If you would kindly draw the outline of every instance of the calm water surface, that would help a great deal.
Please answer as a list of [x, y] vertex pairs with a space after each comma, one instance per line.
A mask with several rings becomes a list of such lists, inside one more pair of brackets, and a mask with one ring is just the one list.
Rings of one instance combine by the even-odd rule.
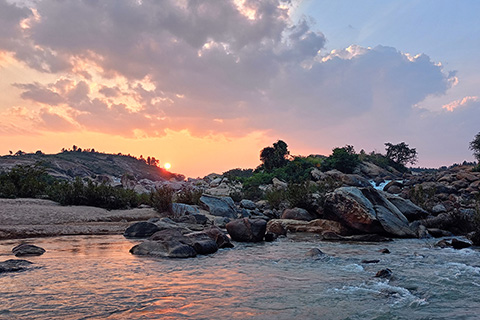
[[[0, 274], [0, 319], [271, 319], [478, 319], [480, 315], [480, 251], [476, 249], [453, 250], [432, 248], [436, 240], [422, 240], [410, 239], [378, 244], [350, 244], [317, 241], [314, 237], [283, 238], [272, 243], [256, 244], [238, 244], [232, 249], [223, 249], [212, 255], [180, 260], [133, 256], [127, 251], [138, 242], [125, 239], [121, 236], [72, 236], [70, 237], [27, 239], [48, 250], [43, 256], [26, 258], [35, 263], [36, 269], [18, 273]], [[0, 261], [12, 258], [11, 250], [20, 240], [0, 241]], [[394, 277], [390, 281], [374, 278], [376, 271], [387, 267], [393, 271]], [[304, 256], [310, 248], [319, 248], [329, 256], [317, 260]], [[381, 259], [377, 264], [363, 264], [362, 259]], [[388, 248], [392, 254], [381, 254], [378, 250]]]

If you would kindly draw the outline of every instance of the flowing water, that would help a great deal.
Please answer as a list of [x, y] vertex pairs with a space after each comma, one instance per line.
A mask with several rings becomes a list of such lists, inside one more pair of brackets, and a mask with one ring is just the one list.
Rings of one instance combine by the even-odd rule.
[[[132, 256], [128, 251], [137, 241], [127, 240], [121, 236], [70, 236], [66, 237], [32, 239], [28, 241], [47, 249], [44, 255], [27, 259], [35, 263], [36, 268], [24, 272], [0, 274], [0, 319], [269, 319], [478, 319], [480, 312], [480, 252], [478, 248], [457, 250], [433, 248], [434, 240], [402, 239], [387, 243], [364, 244], [356, 243], [321, 242], [311, 236], [280, 239], [272, 243], [252, 244], [238, 244], [232, 249], [223, 249], [212, 255], [182, 260]], [[19, 240], [0, 241], [0, 261], [12, 258], [11, 250]], [[374, 277], [377, 271], [387, 267], [393, 271], [393, 278], [389, 280]], [[310, 248], [320, 248], [326, 255], [318, 260], [304, 255]], [[376, 264], [361, 263], [365, 259], [380, 259]], [[387, 247], [392, 253], [384, 255], [378, 251]]]

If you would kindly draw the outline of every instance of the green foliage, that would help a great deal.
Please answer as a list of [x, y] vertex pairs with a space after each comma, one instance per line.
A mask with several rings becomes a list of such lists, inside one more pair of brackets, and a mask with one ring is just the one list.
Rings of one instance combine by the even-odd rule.
[[[473, 154], [476, 159], [480, 162], [480, 132], [475, 135], [474, 140], [471, 141], [469, 145], [469, 149], [473, 151]], [[480, 164], [478, 166], [480, 169]]]
[[331, 155], [326, 159], [322, 162], [321, 169], [324, 171], [335, 169], [340, 171], [344, 173], [353, 173], [356, 167], [360, 162], [359, 158], [354, 149], [352, 145], [348, 145], [340, 148], [334, 148]]
[[237, 169], [232, 169], [223, 173], [223, 176], [227, 178], [230, 181], [238, 181], [242, 182], [249, 178], [253, 175], [253, 169], [245, 169], [235, 168]]
[[428, 205], [429, 201], [433, 199], [436, 193], [436, 187], [424, 189], [422, 185], [418, 185], [414, 187], [412, 187], [409, 191], [409, 198], [412, 202], [421, 207], [424, 209], [428, 209]]
[[269, 204], [272, 208], [279, 209], [282, 202], [286, 201], [286, 194], [285, 190], [281, 189], [270, 189], [272, 190], [268, 190], [265, 194], [265, 198]]
[[175, 195], [175, 202], [180, 203], [192, 205], [199, 205], [200, 203], [200, 198], [204, 192], [200, 189], [196, 189], [192, 187], [188, 186], [183, 188]]
[[309, 182], [304, 182], [302, 183], [293, 183], [288, 185], [286, 192], [286, 198], [292, 208], [296, 207], [303, 208], [307, 210], [312, 209], [313, 201], [311, 195], [315, 190], [310, 186]]
[[151, 205], [156, 211], [160, 213], [167, 212], [172, 213], [172, 207], [174, 191], [171, 187], [165, 185], [160, 187], [159, 187], [154, 191], [150, 194], [150, 201]]
[[9, 172], [0, 173], [0, 197], [7, 198], [14, 198], [21, 197], [30, 198], [45, 195], [48, 186], [52, 179], [40, 165], [40, 164], [33, 165], [18, 165], [12, 168]]
[[148, 203], [146, 197], [138, 194], [135, 191], [121, 188], [117, 188], [104, 184], [99, 184], [89, 180], [85, 182], [78, 177], [73, 182], [63, 181], [54, 183], [49, 189], [49, 197], [53, 200], [58, 202], [63, 205], [81, 205], [99, 207], [107, 209], [123, 209], [137, 207], [141, 204]]
[[408, 144], [404, 142], [395, 145], [388, 142], [385, 144], [387, 153], [386, 154], [386, 158], [390, 160], [394, 163], [399, 165], [403, 167], [409, 163], [413, 165], [417, 162], [417, 153], [415, 148], [409, 148]]
[[262, 165], [265, 170], [269, 172], [276, 168], [280, 168], [286, 165], [289, 161], [287, 158], [289, 154], [288, 147], [286, 143], [282, 140], [278, 140], [277, 142], [273, 144], [273, 147], [267, 147], [262, 150], [260, 154], [260, 160], [262, 161]]

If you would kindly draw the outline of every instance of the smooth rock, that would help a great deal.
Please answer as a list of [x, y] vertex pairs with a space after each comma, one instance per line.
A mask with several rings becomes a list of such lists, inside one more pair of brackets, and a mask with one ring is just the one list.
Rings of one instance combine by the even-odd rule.
[[250, 200], [244, 199], [240, 201], [240, 207], [247, 209], [252, 210], [256, 209], [256, 203]]
[[125, 237], [130, 238], [147, 238], [154, 234], [156, 232], [160, 230], [160, 229], [155, 223], [147, 222], [138, 222], [131, 225], [125, 230], [124, 235]]
[[230, 241], [230, 239], [222, 230], [215, 226], [213, 226], [209, 228], [204, 230], [203, 232], [216, 242], [218, 248], [233, 248], [234, 246]]
[[229, 222], [226, 226], [227, 232], [231, 235], [232, 240], [242, 242], [258, 242], [262, 241], [265, 235], [267, 222], [264, 220], [258, 219], [254, 219], [242, 218], [244, 219], [239, 219]]
[[23, 256], [37, 256], [41, 255], [45, 253], [45, 249], [42, 248], [35, 245], [29, 244], [25, 244], [25, 243], [17, 246], [12, 249], [12, 253], [16, 256], [18, 257]]
[[228, 197], [216, 197], [203, 194], [200, 199], [201, 204], [205, 207], [205, 209], [209, 211], [211, 215], [230, 218], [236, 218], [237, 214], [236, 213], [236, 208], [232, 198]]
[[27, 270], [33, 263], [29, 261], [21, 259], [10, 259], [0, 263], [0, 273], [15, 272]]
[[376, 273], [375, 277], [389, 279], [387, 278], [391, 278], [393, 275], [393, 271], [388, 268], [380, 270]]
[[310, 213], [306, 210], [302, 208], [293, 208], [291, 209], [285, 209], [282, 214], [281, 219], [288, 219], [297, 220], [310, 221], [316, 219], [315, 215], [314, 215]]

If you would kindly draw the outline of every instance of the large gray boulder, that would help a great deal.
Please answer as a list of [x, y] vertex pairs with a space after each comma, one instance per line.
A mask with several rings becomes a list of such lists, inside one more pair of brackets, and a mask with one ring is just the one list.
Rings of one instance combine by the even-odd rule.
[[409, 199], [405, 199], [397, 195], [386, 192], [379, 192], [388, 200], [397, 207], [397, 208], [410, 222], [413, 221], [422, 219], [428, 216], [428, 212], [416, 205], [411, 201]]
[[324, 212], [327, 217], [337, 220], [343, 223], [348, 227], [363, 233], [371, 233], [388, 234], [399, 237], [415, 237], [416, 233], [409, 225], [408, 219], [389, 201], [379, 192], [375, 189], [371, 187], [365, 188], [347, 187], [343, 187], [337, 189], [326, 196]]
[[228, 197], [217, 197], [203, 194], [200, 199], [200, 202], [203, 207], [210, 212], [211, 215], [224, 217], [231, 218], [236, 218], [237, 216], [235, 204], [232, 198]]
[[227, 232], [231, 235], [232, 240], [242, 242], [258, 242], [263, 241], [266, 232], [266, 228], [267, 222], [261, 219], [254, 219], [242, 218], [244, 219], [239, 219], [229, 222], [226, 226]]

